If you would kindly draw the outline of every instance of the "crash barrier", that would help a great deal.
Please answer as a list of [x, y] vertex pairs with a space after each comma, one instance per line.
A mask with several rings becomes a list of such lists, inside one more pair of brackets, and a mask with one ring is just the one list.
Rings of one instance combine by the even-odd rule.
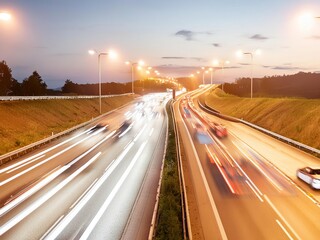
[[277, 139], [281, 141], [291, 145], [307, 152], [319, 155], [320, 157], [320, 150], [317, 149], [291, 139], [263, 128], [246, 121], [232, 117], [224, 115], [217, 111], [213, 109], [205, 103], [203, 105], [198, 99], [198, 103], [201, 109], [207, 112], [224, 119], [236, 122], [239, 122], [251, 127]]
[[[88, 95], [86, 96], [0, 96], [0, 101], [19, 101], [38, 100], [43, 100], [62, 99], [86, 99], [99, 98], [99, 96], [97, 95]], [[124, 94], [120, 94], [106, 95], [102, 95], [101, 98], [106, 98], [118, 96], [132, 95], [132, 93], [126, 93]]]

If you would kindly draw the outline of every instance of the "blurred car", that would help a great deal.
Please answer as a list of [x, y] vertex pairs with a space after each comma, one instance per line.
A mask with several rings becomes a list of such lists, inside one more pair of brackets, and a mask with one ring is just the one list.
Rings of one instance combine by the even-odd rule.
[[310, 185], [313, 189], [320, 189], [320, 167], [306, 167], [298, 169], [296, 173], [298, 178]]
[[104, 131], [110, 130], [109, 129], [109, 125], [105, 123], [104, 123], [101, 122], [97, 124], [90, 129], [89, 132], [94, 132], [100, 129], [104, 128], [103, 132]]
[[119, 127], [116, 132], [116, 134], [119, 138], [121, 137], [129, 131], [132, 127], [133, 123], [131, 119], [128, 119], [124, 121]]
[[207, 129], [201, 124], [197, 122], [196, 124], [195, 122], [195, 137], [200, 144], [212, 144], [213, 142], [207, 131]]
[[190, 118], [191, 116], [190, 110], [186, 107], [182, 108], [184, 109], [184, 114], [185, 118]]
[[220, 124], [215, 123], [211, 123], [210, 128], [211, 126], [211, 130], [217, 137], [222, 138], [227, 137], [228, 135], [228, 133], [226, 127]]

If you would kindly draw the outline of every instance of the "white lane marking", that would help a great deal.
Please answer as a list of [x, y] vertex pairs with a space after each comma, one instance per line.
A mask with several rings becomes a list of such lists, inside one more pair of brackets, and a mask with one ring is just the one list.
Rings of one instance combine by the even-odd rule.
[[153, 134], [154, 128], [152, 128], [149, 134], [149, 137]]
[[[40, 198], [39, 198], [25, 209], [11, 219], [0, 227], [0, 236], [2, 235], [13, 227], [38, 208], [39, 207], [53, 196], [70, 182], [85, 169], [90, 165], [98, 158], [101, 153], [102, 152], [99, 152], [92, 158], [62, 182], [56, 186]], [[64, 166], [65, 168], [69, 168], [69, 166]]]
[[276, 221], [277, 223], [280, 227], [285, 233], [290, 240], [294, 240], [290, 235], [289, 233], [277, 218]]
[[44, 157], [46, 155], [41, 155], [43, 156], [40, 156], [32, 160], [20, 165], [21, 166], [17, 166], [17, 167], [10, 170], [6, 172], [7, 174], [17, 170], [18, 169], [23, 167], [37, 160], [39, 160], [39, 159]]
[[75, 136], [60, 143], [39, 153], [35, 154], [35, 155], [18, 162], [0, 170], [0, 174], [13, 168], [14, 168], [19, 165], [24, 164], [24, 163], [29, 161], [50, 151], [72, 140], [86, 133], [91, 130], [87, 130], [87, 131], [81, 133]]
[[63, 231], [72, 220], [81, 210], [85, 205], [92, 197], [95, 193], [105, 181], [111, 174], [123, 159], [132, 147], [133, 147], [134, 143], [132, 142], [126, 149], [126, 150], [122, 152], [116, 160], [97, 182], [96, 183], [89, 191], [79, 202], [68, 214], [50, 233], [46, 236], [46, 239], [56, 239], [59, 234]]
[[96, 182], [98, 179], [97, 177], [90, 185], [80, 196], [69, 208], [70, 209], [72, 209], [80, 200], [91, 188]]
[[289, 224], [286, 220], [274, 205], [269, 198], [265, 195], [264, 196], [264, 197], [272, 208], [281, 219], [287, 226], [290, 230], [295, 236], [297, 239], [301, 240], [301, 238], [299, 236]]
[[145, 129], [146, 127], [146, 125], [144, 125], [144, 126], [136, 136], [133, 141], [136, 142], [137, 140], [141, 135]]
[[[71, 149], [75, 146], [79, 144], [87, 139], [91, 137], [92, 136], [89, 136], [79, 141], [59, 152], [46, 159], [41, 162], [40, 162], [25, 170], [1, 182], [0, 181], [0, 186], [2, 186], [21, 176], [26, 173], [40, 166], [58, 156]], [[109, 136], [113, 135], [115, 131], [114, 131], [108, 135], [103, 141], [107, 138], [109, 138]], [[101, 142], [97, 144], [99, 144], [102, 142], [100, 141]]]
[[[209, 199], [210, 203], [212, 209], [220, 231], [221, 237], [223, 240], [227, 240], [228, 239], [224, 228], [216, 205], [214, 201], [207, 181], [199, 158], [194, 145], [188, 129], [183, 119], [182, 122], [184, 124], [186, 131], [187, 134], [191, 143], [192, 148], [195, 156], [196, 157], [196, 161], [201, 174], [202, 179], [206, 190], [207, 191], [207, 195]], [[180, 108], [178, 108], [180, 115], [181, 116]]]
[[50, 182], [67, 169], [69, 167], [63, 167], [61, 168], [55, 172], [54, 172], [47, 177], [43, 180], [27, 191], [23, 194], [16, 198], [0, 209], [0, 216], [4, 215], [6, 213], [19, 204], [29, 197], [35, 193]]
[[64, 216], [65, 215], [63, 215], [59, 217], [56, 221], [45, 233], [40, 239], [41, 240], [43, 240], [45, 236], [46, 236], [48, 232], [50, 232], [52, 228], [54, 228], [57, 224]]
[[99, 221], [117, 193], [127, 177], [131, 171], [134, 165], [138, 159], [143, 150], [146, 145], [147, 141], [145, 141], [140, 147], [138, 151], [135, 155], [133, 159], [130, 163], [126, 170], [109, 195], [98, 212], [93, 219], [80, 238], [80, 240], [82, 240], [87, 239]]
[[247, 185], [249, 186], [254, 193], [259, 199], [261, 202], [265, 202], [264, 201], [258, 193], [257, 191], [256, 193], [256, 191], [252, 185], [250, 184], [248, 180], [246, 180]]

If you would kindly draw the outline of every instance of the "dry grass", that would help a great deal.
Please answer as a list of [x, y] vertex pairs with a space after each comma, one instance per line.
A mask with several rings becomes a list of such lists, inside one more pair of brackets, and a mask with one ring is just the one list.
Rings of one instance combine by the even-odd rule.
[[247, 121], [277, 133], [300, 142], [318, 149], [320, 149], [320, 99], [305, 99], [283, 98], [257, 98], [253, 99], [236, 97], [224, 93], [219, 89], [217, 89], [206, 97], [206, 103], [213, 108], [227, 115], [233, 116], [237, 118], [241, 118]]
[[[99, 115], [99, 104], [98, 99], [85, 99], [63, 100], [47, 100], [25, 101], [0, 102], [0, 155], [1, 155], [45, 138], [51, 136], [52, 133], [57, 133], [87, 121]], [[102, 100], [102, 112], [106, 112], [119, 107], [134, 99], [132, 96], [118, 96], [120, 97], [104, 98]]]

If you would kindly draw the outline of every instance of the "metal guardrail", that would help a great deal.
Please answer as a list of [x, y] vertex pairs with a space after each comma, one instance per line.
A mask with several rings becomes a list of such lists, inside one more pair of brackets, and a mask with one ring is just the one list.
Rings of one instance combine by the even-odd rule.
[[[86, 99], [99, 98], [99, 95], [88, 95], [84, 96], [0, 96], [0, 101], [19, 101], [38, 100], [43, 100], [62, 99]], [[118, 96], [132, 95], [132, 93], [127, 93], [123, 94], [119, 94], [107, 95], [103, 95], [100, 97], [105, 98], [106, 98]]]
[[224, 115], [208, 106], [206, 103], [204, 107], [203, 105], [199, 100], [198, 103], [200, 107], [200, 108], [212, 114], [225, 119], [228, 120], [239, 122], [251, 127], [264, 133], [277, 139], [303, 150], [309, 152], [314, 153], [320, 155], [320, 150], [317, 149], [304, 144], [278, 134], [246, 121], [232, 117], [231, 117]]

